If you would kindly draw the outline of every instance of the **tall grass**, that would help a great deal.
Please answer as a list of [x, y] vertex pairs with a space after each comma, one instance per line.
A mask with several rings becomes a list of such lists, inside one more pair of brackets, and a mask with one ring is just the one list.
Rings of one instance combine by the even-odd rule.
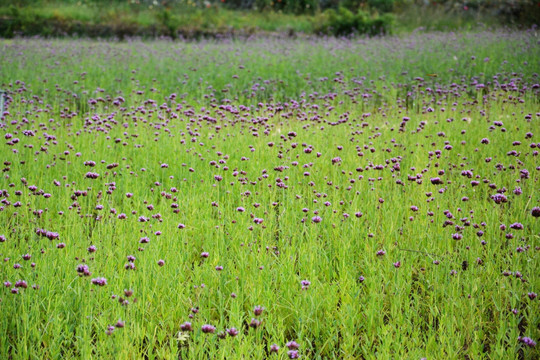
[[[359, 359], [364, 358], [460, 358], [537, 359], [538, 325], [539, 212], [538, 177], [538, 39], [535, 32], [500, 32], [432, 33], [369, 39], [262, 39], [189, 43], [168, 41], [122, 42], [22, 39], [0, 41], [0, 79], [9, 92], [8, 107], [1, 120], [3, 171], [0, 198], [0, 277], [5, 286], [0, 289], [0, 358], [236, 359], [251, 358]], [[214, 333], [202, 332], [207, 323], [217, 328]], [[222, 333], [235, 327], [238, 336]], [[496, 203], [502, 193], [507, 202]]]

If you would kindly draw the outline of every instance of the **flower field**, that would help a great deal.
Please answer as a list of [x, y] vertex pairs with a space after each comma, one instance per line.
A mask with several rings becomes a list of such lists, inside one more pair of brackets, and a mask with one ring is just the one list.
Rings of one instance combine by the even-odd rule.
[[537, 29], [414, 34], [391, 37], [218, 40], [197, 42], [16, 39], [0, 41], [0, 88], [6, 91], [6, 105], [1, 118], [0, 249], [0, 358], [5, 359], [392, 359], [538, 359], [540, 331], [539, 291], [540, 249], [540, 40]]

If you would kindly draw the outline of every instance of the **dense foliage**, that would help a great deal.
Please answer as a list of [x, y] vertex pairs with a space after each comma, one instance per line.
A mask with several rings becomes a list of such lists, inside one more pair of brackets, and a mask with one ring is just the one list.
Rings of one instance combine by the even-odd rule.
[[540, 16], [540, 7], [537, 2], [530, 0], [503, 0], [495, 1], [481, 0], [461, 2], [455, 1], [371, 0], [192, 0], [138, 0], [134, 1], [74, 0], [63, 1], [51, 0], [24, 0], [16, 2], [0, 0], [0, 36], [5, 37], [42, 35], [48, 37], [71, 36], [96, 37], [153, 37], [190, 38], [236, 36], [249, 36], [255, 33], [270, 32], [293, 35], [298, 33], [324, 35], [341, 35], [361, 34], [376, 35], [407, 31], [422, 27], [431, 30], [452, 30], [505, 25], [524, 28], [537, 23]]

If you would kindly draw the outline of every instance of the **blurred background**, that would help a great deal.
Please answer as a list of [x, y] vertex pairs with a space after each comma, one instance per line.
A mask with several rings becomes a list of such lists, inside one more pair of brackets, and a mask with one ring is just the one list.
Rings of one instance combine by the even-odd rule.
[[37, 36], [50, 37], [73, 36], [97, 38], [164, 37], [188, 39], [261, 35], [297, 36], [310, 35], [328, 35], [345, 36], [357, 34], [377, 35], [382, 34], [397, 34], [421, 30], [438, 31], [466, 30], [486, 27], [491, 28], [504, 26], [525, 28], [533, 26], [540, 18], [540, 0], [476, 0], [460, 1], [440, 0], [436, 1], [422, 0], [122, 0], [0, 0], [0, 36], [6, 38], [18, 36]]

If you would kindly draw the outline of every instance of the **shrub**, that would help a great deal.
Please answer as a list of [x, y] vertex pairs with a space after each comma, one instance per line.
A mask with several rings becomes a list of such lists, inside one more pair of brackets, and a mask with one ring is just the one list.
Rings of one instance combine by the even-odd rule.
[[344, 36], [354, 34], [361, 34], [376, 35], [389, 33], [393, 22], [393, 16], [390, 14], [377, 15], [379, 14], [370, 14], [360, 9], [356, 14], [345, 8], [341, 7], [336, 11], [332, 9], [326, 10], [321, 18], [318, 26], [316, 26], [316, 32], [326, 34]]

